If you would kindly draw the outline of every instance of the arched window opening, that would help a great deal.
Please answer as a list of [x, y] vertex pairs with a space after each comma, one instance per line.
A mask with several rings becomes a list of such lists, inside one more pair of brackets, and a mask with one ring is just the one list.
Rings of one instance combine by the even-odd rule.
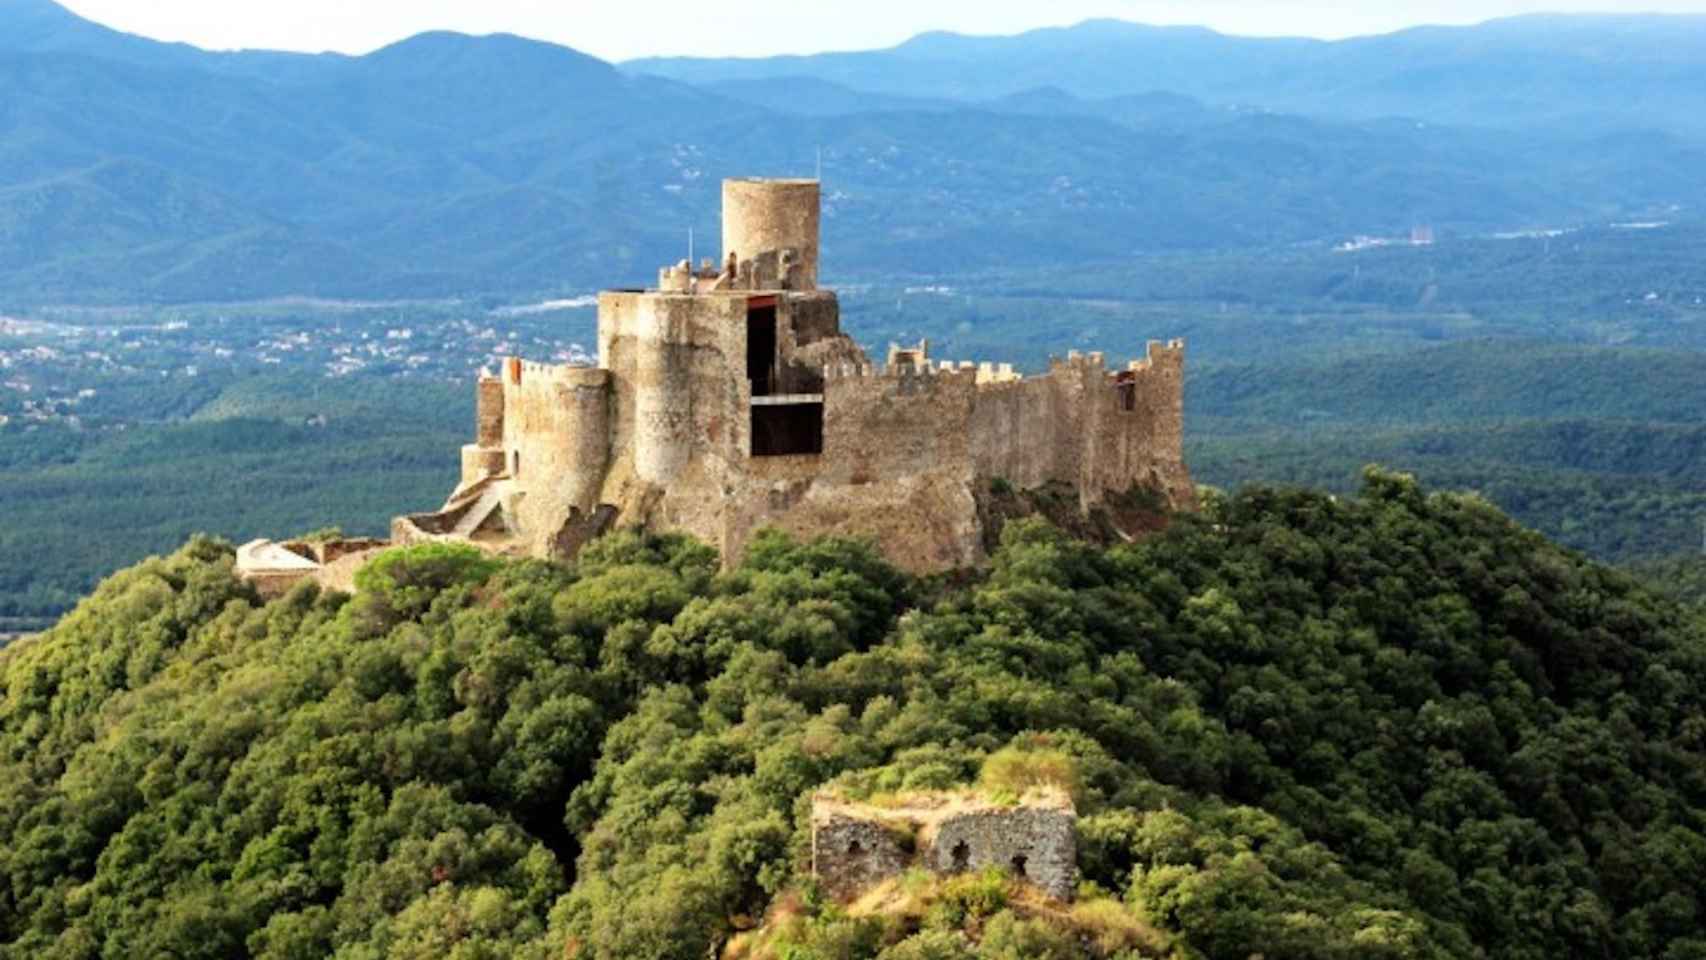
[[952, 863], [953, 872], [964, 872], [969, 866], [970, 853], [969, 848], [965, 842], [961, 841], [954, 846], [951, 851]]
[[847, 851], [850, 856], [858, 857], [863, 855], [864, 849], [859, 840], [855, 839], [850, 844]]
[[1028, 878], [1027, 870], [1028, 862], [1028, 858], [1024, 855], [1015, 855], [1011, 861], [1012, 872], [1015, 877], [1023, 879]]

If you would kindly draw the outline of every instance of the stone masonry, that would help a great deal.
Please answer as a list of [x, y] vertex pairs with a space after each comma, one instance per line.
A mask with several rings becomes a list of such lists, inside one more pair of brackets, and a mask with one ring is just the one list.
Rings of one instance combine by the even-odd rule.
[[1072, 897], [1076, 879], [1075, 810], [1065, 793], [1047, 791], [1011, 805], [997, 804], [971, 795], [933, 794], [911, 797], [904, 805], [878, 806], [851, 803], [824, 793], [812, 799], [812, 872], [827, 893], [843, 901], [855, 898], [866, 890], [914, 866], [944, 876], [996, 867], [1060, 900]]
[[393, 541], [463, 540], [496, 552], [562, 558], [613, 525], [689, 533], [719, 548], [729, 564], [738, 560], [753, 532], [769, 525], [799, 536], [852, 535], [871, 538], [898, 564], [919, 573], [976, 565], [985, 559], [978, 501], [998, 478], [1017, 489], [1069, 484], [1087, 513], [1110, 495], [1150, 487], [1179, 509], [1193, 505], [1194, 492], [1182, 455], [1183, 342], [1151, 342], [1140, 360], [1114, 367], [1099, 352], [1054, 359], [1040, 376], [1022, 376], [1006, 365], [942, 362], [930, 357], [928, 344], [892, 349], [878, 364], [841, 331], [836, 294], [818, 287], [819, 184], [808, 180], [730, 180], [724, 184], [724, 259], [665, 267], [654, 290], [606, 292], [599, 297], [599, 359], [596, 367], [557, 366], [512, 359], [479, 380], [476, 441], [462, 450], [462, 480], [439, 511], [396, 519]]

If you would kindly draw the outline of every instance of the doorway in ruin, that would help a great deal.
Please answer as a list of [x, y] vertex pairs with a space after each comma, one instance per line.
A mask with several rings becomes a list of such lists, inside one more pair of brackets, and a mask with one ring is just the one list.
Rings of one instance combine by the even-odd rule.
[[769, 396], [777, 391], [778, 342], [776, 298], [772, 297], [750, 299], [748, 304], [747, 323], [747, 373], [753, 397]]
[[970, 852], [969, 847], [964, 841], [960, 841], [951, 849], [952, 871], [956, 873], [964, 872], [969, 868]]

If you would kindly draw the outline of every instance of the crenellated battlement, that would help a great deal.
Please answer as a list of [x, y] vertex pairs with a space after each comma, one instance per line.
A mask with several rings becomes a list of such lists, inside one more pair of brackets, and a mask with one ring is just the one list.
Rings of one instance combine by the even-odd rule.
[[[980, 391], [1009, 389], [1042, 382], [1061, 373], [1099, 375], [1111, 385], [1131, 383], [1133, 374], [1142, 374], [1156, 369], [1158, 361], [1175, 363], [1182, 359], [1183, 341], [1151, 341], [1148, 356], [1130, 361], [1124, 369], [1110, 368], [1104, 352], [1071, 352], [1064, 358], [1051, 358], [1049, 370], [1041, 375], [1025, 376], [1011, 363], [934, 360], [915, 362], [909, 351], [900, 351], [906, 358], [899, 362], [827, 365], [822, 369], [825, 382], [856, 380], [882, 380], [895, 381], [944, 378], [959, 382], [970, 379]], [[896, 355], [895, 348], [891, 348], [891, 357]]]
[[540, 385], [574, 387], [603, 387], [610, 383], [611, 374], [609, 370], [582, 364], [552, 364], [511, 357], [504, 360], [502, 377], [498, 377], [482, 374], [481, 382], [498, 380], [512, 387], [528, 387]]
[[945, 362], [939, 365], [916, 365], [909, 363], [885, 364], [872, 362], [863, 364], [831, 364], [824, 367], [825, 382], [856, 380], [876, 381], [883, 380], [896, 382], [924, 380], [960, 383], [968, 381], [975, 382], [978, 375], [978, 366], [972, 363], [956, 365]]

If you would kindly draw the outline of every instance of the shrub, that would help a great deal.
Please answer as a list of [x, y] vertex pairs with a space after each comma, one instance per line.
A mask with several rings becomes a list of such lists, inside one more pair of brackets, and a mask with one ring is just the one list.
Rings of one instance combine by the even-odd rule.
[[425, 613], [440, 592], [457, 585], [483, 583], [501, 567], [501, 563], [475, 547], [463, 544], [431, 543], [385, 551], [356, 573], [355, 583], [358, 590], [381, 599], [402, 619], [414, 619]]
[[992, 797], [1010, 796], [1020, 798], [1037, 789], [1054, 788], [1064, 790], [1076, 799], [1082, 789], [1076, 762], [1070, 755], [1054, 750], [1029, 750], [1008, 746], [985, 759], [980, 775], [980, 786]]

